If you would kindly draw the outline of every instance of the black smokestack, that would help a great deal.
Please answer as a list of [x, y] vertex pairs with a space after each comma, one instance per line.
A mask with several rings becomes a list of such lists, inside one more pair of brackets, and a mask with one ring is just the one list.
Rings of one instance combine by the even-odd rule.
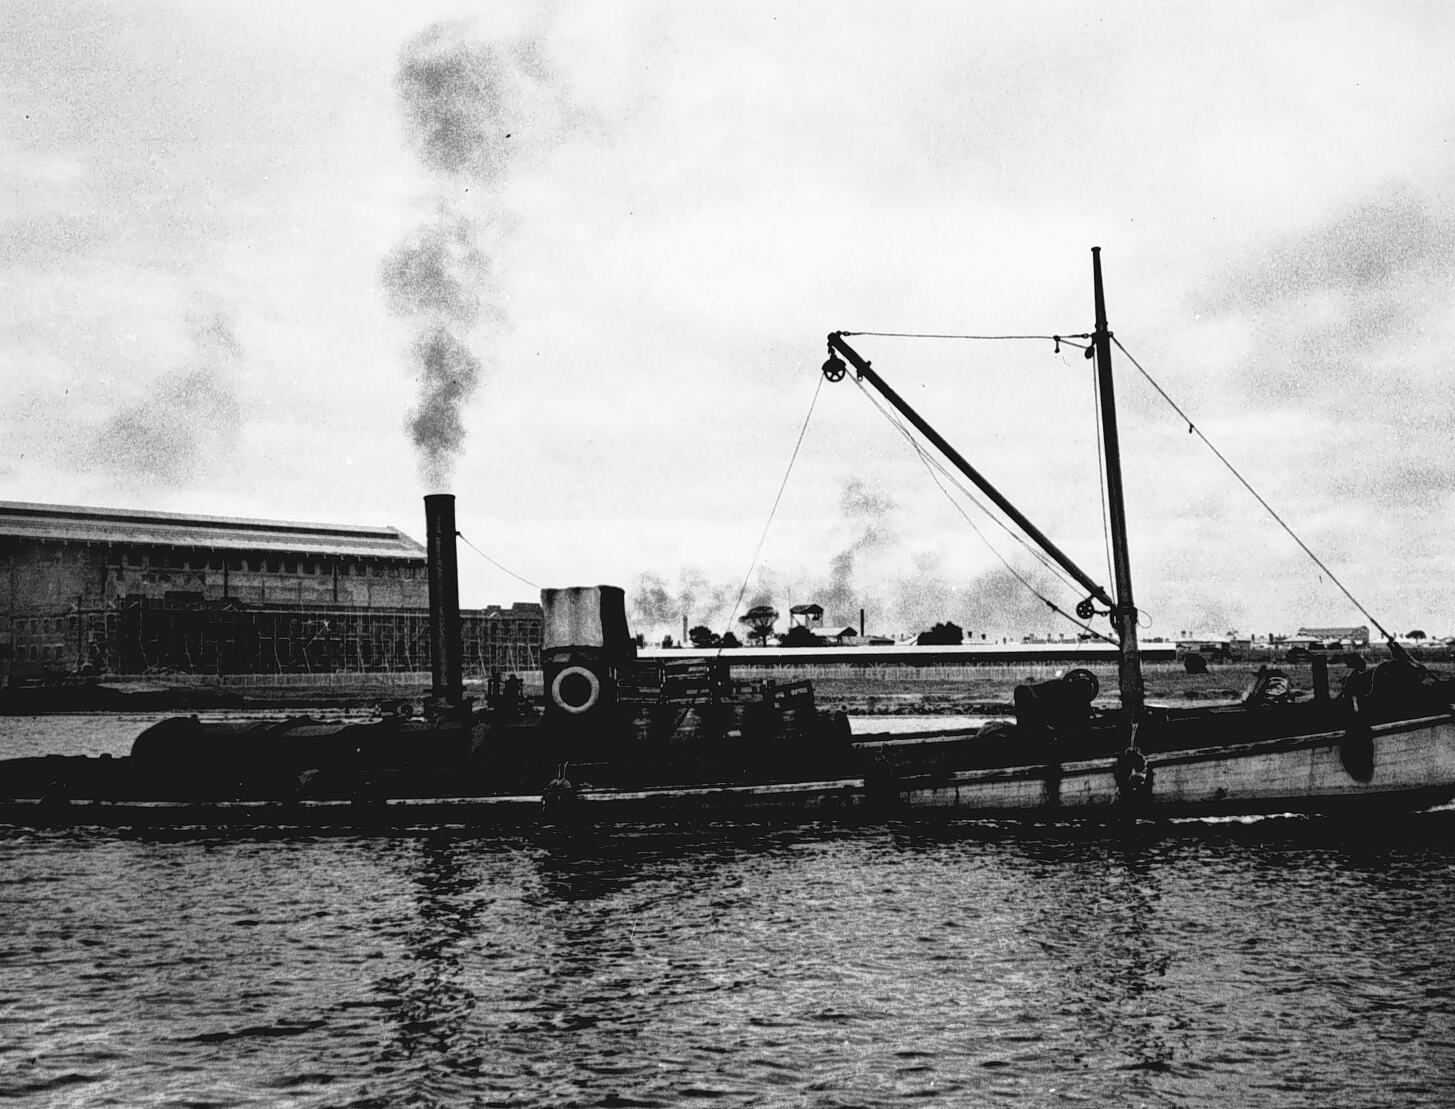
[[431, 622], [432, 700], [440, 708], [459, 707], [463, 702], [461, 624], [459, 607], [456, 538], [455, 499], [452, 494], [433, 494], [424, 497], [426, 520], [429, 602]]

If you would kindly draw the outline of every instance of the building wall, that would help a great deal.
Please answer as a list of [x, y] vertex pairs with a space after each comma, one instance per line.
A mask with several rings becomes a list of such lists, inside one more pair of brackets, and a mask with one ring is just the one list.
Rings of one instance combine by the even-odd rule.
[[172, 592], [199, 592], [207, 600], [235, 599], [249, 604], [381, 607], [426, 607], [429, 600], [424, 560], [416, 562], [291, 555], [268, 552], [224, 553], [120, 549], [107, 596], [121, 597], [142, 596], [157, 598]]
[[[138, 673], [172, 670], [199, 672], [298, 672], [339, 670], [412, 670], [429, 668], [428, 583], [424, 560], [391, 560], [295, 554], [0, 539], [0, 561], [9, 576], [0, 587], [0, 674], [14, 679], [81, 672]], [[461, 613], [467, 670], [538, 668], [541, 636], [540, 607], [528, 605]]]
[[28, 670], [67, 669], [71, 643], [66, 617], [68, 612], [105, 603], [105, 574], [98, 548], [27, 541], [8, 543], [4, 560], [7, 576], [0, 604], [0, 674], [23, 662]]
[[261, 552], [225, 554], [203, 549], [188, 551], [11, 540], [1, 548], [10, 578], [0, 600], [0, 618], [31, 613], [57, 613], [74, 606], [133, 597], [161, 598], [173, 593], [195, 593], [208, 600], [234, 599], [255, 604], [385, 607], [428, 607], [428, 587], [424, 562], [290, 556]]
[[10, 577], [5, 603], [6, 615], [14, 615], [63, 612], [70, 606], [100, 600], [103, 590], [104, 574], [100, 552], [95, 548], [31, 542], [11, 543], [6, 559]]

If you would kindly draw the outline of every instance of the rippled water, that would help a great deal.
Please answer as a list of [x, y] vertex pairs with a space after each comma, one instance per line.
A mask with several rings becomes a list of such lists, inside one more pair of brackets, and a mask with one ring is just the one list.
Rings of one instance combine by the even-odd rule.
[[1140, 827], [1094, 833], [967, 824], [939, 828], [627, 830], [574, 839], [480, 837], [458, 828], [391, 837], [135, 835], [90, 831], [1, 833], [0, 1093], [38, 1105], [843, 1105], [936, 1104], [1251, 1105], [1449, 1105], [1455, 1097], [1455, 858], [1448, 816], [1413, 819], [1370, 843], [1312, 820]]
[[[886, 1105], [1451, 1106], [1455, 1090], [1455, 812], [1358, 827], [1318, 820], [1199, 822], [1092, 830], [965, 823], [934, 827], [631, 828], [567, 837], [432, 828], [395, 836], [0, 831], [0, 1103], [31, 1105], [368, 1106], [869, 1106]], [[93, 741], [75, 720], [7, 737], [73, 751]]]

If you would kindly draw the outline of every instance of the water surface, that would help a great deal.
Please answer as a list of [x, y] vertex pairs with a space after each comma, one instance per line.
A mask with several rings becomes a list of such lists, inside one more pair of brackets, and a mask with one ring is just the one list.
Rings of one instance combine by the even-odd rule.
[[0, 833], [0, 1095], [32, 1105], [749, 1105], [1054, 1104], [1223, 1106], [1448, 1105], [1455, 1096], [1455, 859], [1448, 815], [1411, 820], [1373, 839], [1305, 820], [1139, 827], [1095, 832], [964, 824], [941, 827], [628, 829], [569, 839], [436, 829], [389, 837], [28, 832]]
[[[23, 1105], [388, 1106], [886, 1106], [890, 1105], [1451, 1106], [1455, 1091], [1455, 811], [1359, 825], [1290, 818], [1088, 828], [961, 822], [933, 826], [625, 828], [568, 836], [432, 827], [394, 835], [0, 830], [0, 1103]], [[0, 720], [0, 753], [121, 753], [150, 718], [97, 716]]]

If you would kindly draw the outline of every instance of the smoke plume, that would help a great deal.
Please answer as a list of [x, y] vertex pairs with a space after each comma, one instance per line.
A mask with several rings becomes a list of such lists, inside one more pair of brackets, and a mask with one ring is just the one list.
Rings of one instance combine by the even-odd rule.
[[846, 483], [840, 496], [840, 510], [851, 537], [847, 545], [831, 558], [828, 577], [814, 600], [824, 608], [826, 622], [831, 625], [857, 625], [859, 609], [868, 606], [860, 583], [856, 583], [856, 570], [863, 556], [884, 551], [895, 540], [891, 519], [895, 505], [889, 497], [867, 487], [860, 479], [853, 478]]
[[504, 178], [512, 154], [510, 146], [513, 93], [520, 80], [522, 49], [497, 46], [472, 39], [463, 25], [443, 22], [427, 29], [408, 44], [402, 57], [396, 83], [416, 150], [428, 169], [446, 176], [458, 176], [485, 186]]
[[384, 260], [381, 276], [392, 310], [416, 328], [412, 360], [420, 385], [420, 401], [408, 424], [425, 481], [432, 489], [447, 486], [466, 434], [463, 410], [481, 381], [486, 365], [476, 349], [478, 328], [500, 330], [508, 324], [503, 283], [491, 255], [499, 253], [508, 221], [501, 202], [502, 189], [523, 148], [519, 137], [524, 130], [538, 142], [553, 129], [547, 122], [560, 95], [550, 90], [538, 45], [530, 38], [505, 44], [479, 41], [462, 24], [442, 23], [431, 27], [406, 44], [395, 80], [411, 144], [431, 179], [434, 214]]
[[702, 625], [720, 633], [728, 629], [730, 611], [741, 587], [741, 582], [712, 583], [701, 570], [689, 567], [680, 571], [676, 588], [670, 587], [664, 575], [649, 571], [640, 573], [631, 594], [631, 613], [633, 626], [644, 631], [662, 627], [677, 628], [685, 615], [691, 627]]
[[[742, 585], [741, 579], [714, 584], [697, 569], [682, 569], [675, 589], [666, 574], [646, 571], [639, 576], [631, 598], [633, 625], [643, 631], [678, 628], [685, 613], [690, 626], [704, 625], [717, 632], [743, 630], [736, 623], [749, 609], [764, 605], [780, 609], [785, 622], [791, 605], [816, 603], [824, 609], [824, 628], [859, 627], [861, 609], [876, 634], [913, 634], [950, 620], [975, 637], [1066, 631], [1071, 628], [1010, 571], [1002, 567], [975, 575], [955, 573], [941, 552], [905, 550], [894, 525], [896, 501], [858, 479], [850, 479], [841, 490], [839, 530], [847, 532], [847, 541], [829, 560], [827, 576], [786, 574], [760, 565], [732, 618]], [[1057, 584], [1035, 566], [1020, 566], [1017, 571], [1045, 595], [1066, 601]]]
[[461, 214], [442, 207], [434, 222], [421, 226], [412, 237], [394, 250], [385, 261], [382, 274], [392, 309], [402, 317], [426, 319], [441, 318], [468, 325], [476, 322], [484, 309], [482, 294], [490, 274], [489, 261], [475, 240], [475, 230], [471, 222]]
[[632, 595], [632, 615], [634, 626], [648, 628], [654, 625], [672, 624], [680, 618], [681, 610], [667, 588], [664, 579], [650, 571], [640, 574]]

